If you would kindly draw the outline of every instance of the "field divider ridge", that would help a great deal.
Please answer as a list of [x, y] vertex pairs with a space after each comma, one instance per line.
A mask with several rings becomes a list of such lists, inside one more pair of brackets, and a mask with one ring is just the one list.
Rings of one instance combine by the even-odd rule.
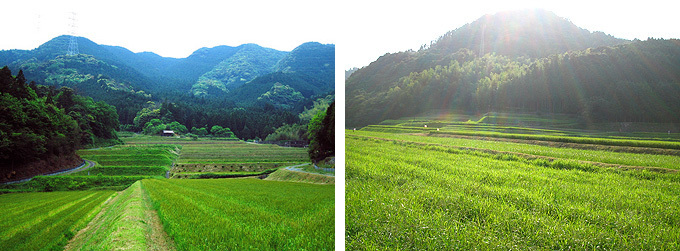
[[589, 150], [607, 151], [616, 152], [664, 155], [680, 156], [680, 150], [659, 148], [627, 146], [604, 145], [577, 143], [564, 142], [558, 141], [538, 140], [511, 138], [484, 136], [475, 136], [458, 134], [440, 133], [411, 133], [408, 135], [421, 136], [425, 136], [445, 138], [454, 138], [491, 141], [498, 141], [514, 143], [528, 144], [551, 147], [566, 148]]
[[[492, 155], [513, 155], [528, 161], [535, 160], [545, 160], [549, 162], [553, 162], [557, 160], [566, 160], [566, 159], [522, 153], [516, 152], [502, 151], [480, 148], [455, 146], [433, 143], [427, 143], [403, 140], [382, 138], [378, 137], [354, 135], [345, 135], [348, 137], [369, 139], [381, 141], [389, 141], [397, 143], [415, 145], [423, 147], [440, 147], [454, 149], [466, 152], [475, 152], [484, 153]], [[675, 173], [678, 171], [672, 169], [657, 167], [634, 166], [618, 164], [614, 164], [598, 162], [578, 160], [567, 160], [599, 167], [614, 168], [624, 170], [628, 170], [632, 169], [637, 170], [645, 170], [663, 173]]]

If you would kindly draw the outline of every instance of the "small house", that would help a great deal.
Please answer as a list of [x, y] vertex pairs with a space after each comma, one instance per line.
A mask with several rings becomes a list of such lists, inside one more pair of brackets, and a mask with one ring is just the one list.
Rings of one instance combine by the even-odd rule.
[[161, 136], [166, 136], [171, 137], [169, 136], [174, 136], [175, 134], [173, 130], [163, 130]]

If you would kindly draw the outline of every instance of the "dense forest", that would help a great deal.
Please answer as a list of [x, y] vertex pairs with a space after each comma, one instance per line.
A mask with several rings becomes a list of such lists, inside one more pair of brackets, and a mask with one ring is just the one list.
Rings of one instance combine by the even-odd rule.
[[246, 44], [234, 47], [226, 46], [199, 49], [186, 58], [165, 58], [149, 52], [135, 53], [121, 47], [100, 45], [81, 37], [77, 37], [80, 54], [72, 56], [65, 55], [69, 36], [59, 36], [33, 50], [14, 50], [0, 51], [0, 64], [8, 65], [13, 71], [22, 71], [26, 77], [40, 85], [71, 88], [76, 94], [92, 97], [96, 101], [103, 101], [116, 107], [122, 129], [140, 132], [151, 132], [156, 130], [144, 130], [147, 123], [155, 119], [164, 125], [178, 123], [185, 127], [209, 130], [214, 126], [229, 128], [236, 137], [244, 139], [263, 139], [281, 126], [304, 123], [299, 115], [312, 107], [315, 101], [334, 94], [334, 46], [311, 42], [302, 44], [290, 52], [279, 51], [252, 44]]
[[[465, 113], [484, 113], [492, 111], [530, 112], [539, 113], [560, 113], [576, 115], [588, 122], [680, 122], [680, 102], [677, 98], [680, 94], [680, 40], [650, 39], [646, 41], [621, 41], [598, 33], [589, 33], [560, 18], [549, 12], [540, 11], [541, 21], [549, 24], [529, 35], [531, 26], [506, 25], [493, 23], [500, 18], [507, 20], [525, 20], [507, 13], [488, 16], [454, 31], [448, 33], [430, 46], [417, 51], [409, 51], [385, 55], [368, 66], [354, 72], [347, 80], [347, 126], [361, 126], [389, 119], [411, 116], [434, 110], [444, 110]], [[518, 46], [518, 41], [503, 39], [508, 29], [519, 32], [523, 36], [550, 38], [534, 40], [538, 47]], [[494, 27], [485, 31], [485, 37], [500, 39], [481, 42], [477, 36], [477, 44], [496, 44], [483, 50], [468, 41], [475, 40], [473, 27]], [[536, 20], [528, 17], [527, 24], [535, 24]], [[564, 41], [552, 45], [543, 41]]]
[[5, 181], [17, 177], [23, 177], [35, 170], [24, 170], [33, 169], [36, 162], [42, 171], [58, 170], [65, 167], [73, 167], [74, 163], [80, 163], [80, 158], [75, 154], [75, 150], [85, 146], [94, 146], [100, 144], [110, 144], [119, 142], [115, 132], [119, 127], [118, 116], [114, 107], [102, 102], [94, 102], [92, 98], [75, 95], [73, 89], [66, 87], [42, 86], [32, 82], [28, 83], [22, 71], [14, 77], [8, 67], [3, 67], [0, 71], [0, 156], [1, 180]]

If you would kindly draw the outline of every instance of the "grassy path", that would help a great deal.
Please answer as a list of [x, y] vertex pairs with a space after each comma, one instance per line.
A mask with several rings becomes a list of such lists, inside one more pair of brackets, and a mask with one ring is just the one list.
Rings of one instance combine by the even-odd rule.
[[115, 197], [106, 202], [103, 210], [83, 229], [70, 241], [65, 250], [174, 250], [174, 244], [164, 231], [157, 214], [153, 209], [150, 201], [139, 181], [127, 189], [118, 193]]

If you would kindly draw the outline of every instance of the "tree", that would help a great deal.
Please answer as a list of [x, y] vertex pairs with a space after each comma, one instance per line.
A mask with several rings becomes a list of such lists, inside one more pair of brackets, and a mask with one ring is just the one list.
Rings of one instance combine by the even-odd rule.
[[285, 124], [278, 128], [272, 133], [268, 135], [265, 139], [267, 141], [307, 141], [308, 139], [307, 133], [307, 129], [304, 125], [296, 124]]
[[221, 137], [236, 138], [229, 128], [224, 128], [218, 125], [216, 125], [212, 127], [210, 131], [213, 136], [217, 137]]
[[312, 119], [308, 125], [308, 132], [310, 136], [310, 143], [308, 152], [311, 159], [315, 162], [321, 161], [327, 157], [334, 155], [334, 122], [335, 124], [334, 115], [334, 101], [325, 111], [321, 111]]
[[159, 119], [152, 119], [152, 120], [146, 123], [143, 129], [143, 133], [149, 135], [155, 135], [160, 133], [167, 128], [167, 125], [163, 124], [161, 120]]
[[209, 133], [208, 132], [206, 128], [200, 128], [192, 127], [191, 132], [191, 133], [196, 135], [199, 136], [205, 136]]
[[188, 132], [188, 131], [187, 127], [183, 125], [176, 121], [174, 121], [169, 124], [168, 125], [169, 129], [175, 131], [173, 132], [184, 134]]

